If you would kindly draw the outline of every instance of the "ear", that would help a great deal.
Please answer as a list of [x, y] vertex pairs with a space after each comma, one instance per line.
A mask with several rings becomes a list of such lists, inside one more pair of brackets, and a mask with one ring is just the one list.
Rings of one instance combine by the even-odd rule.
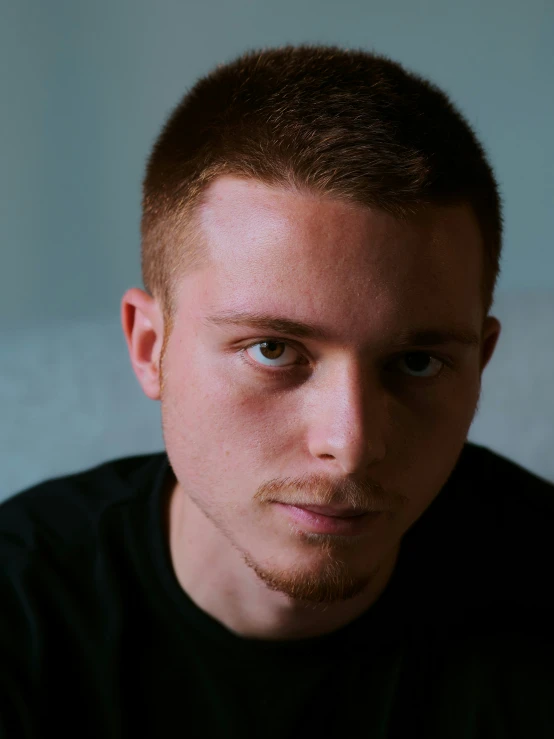
[[483, 335], [481, 361], [481, 374], [488, 363], [495, 349], [501, 330], [501, 324], [494, 316], [489, 316], [485, 319], [485, 323], [483, 329]]
[[121, 302], [121, 322], [128, 348], [132, 367], [146, 396], [156, 401], [160, 399], [160, 381], [159, 364], [163, 341], [163, 316], [157, 301], [146, 292], [138, 288], [131, 288], [124, 295]]

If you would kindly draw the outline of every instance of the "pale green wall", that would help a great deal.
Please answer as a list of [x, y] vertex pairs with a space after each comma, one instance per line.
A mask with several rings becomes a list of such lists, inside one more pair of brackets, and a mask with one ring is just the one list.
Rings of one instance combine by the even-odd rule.
[[321, 42], [374, 49], [429, 77], [447, 91], [476, 128], [496, 170], [505, 204], [505, 249], [499, 291], [518, 289], [554, 289], [553, 205], [554, 201], [554, 84], [554, 2], [550, 0], [378, 0], [204, 0], [193, 3], [174, 0], [3, 0], [0, 27], [0, 65], [3, 87], [0, 127], [0, 237], [3, 251], [0, 273], [0, 309], [5, 322], [38, 322], [65, 317], [118, 315], [120, 296], [130, 285], [140, 285], [139, 236], [140, 181], [148, 151], [168, 112], [197, 77], [248, 48], [303, 42]]

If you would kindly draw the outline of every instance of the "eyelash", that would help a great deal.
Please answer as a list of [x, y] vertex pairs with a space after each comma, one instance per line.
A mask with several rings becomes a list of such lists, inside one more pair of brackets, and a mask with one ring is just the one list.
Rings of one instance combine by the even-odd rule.
[[[268, 337], [252, 343], [244, 347], [238, 352], [241, 359], [248, 366], [267, 375], [272, 375], [282, 379], [289, 377], [297, 372], [298, 367], [305, 366], [304, 364], [294, 364], [290, 366], [282, 368], [270, 368], [256, 363], [248, 359], [246, 353], [247, 349], [257, 346], [266, 342], [270, 342], [284, 345], [290, 347], [300, 354], [299, 350], [292, 344], [284, 340], [278, 340], [273, 337]], [[439, 361], [444, 365], [440, 370], [438, 374], [433, 377], [411, 377], [408, 375], [404, 375], [407, 379], [411, 379], [422, 383], [426, 381], [429, 382], [439, 379], [445, 371], [452, 368], [454, 364], [451, 359], [421, 350], [415, 350], [402, 353], [396, 356], [392, 363], [397, 359], [413, 354], [423, 354]]]

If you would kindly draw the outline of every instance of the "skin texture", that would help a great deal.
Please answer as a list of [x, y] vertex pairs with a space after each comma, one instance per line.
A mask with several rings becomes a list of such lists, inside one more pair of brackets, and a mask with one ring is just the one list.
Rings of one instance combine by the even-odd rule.
[[[267, 639], [298, 639], [329, 633], [354, 620], [380, 597], [394, 570], [403, 535], [436, 497], [456, 464], [478, 405], [482, 372], [491, 357], [501, 329], [497, 318], [483, 317], [480, 293], [482, 239], [469, 207], [432, 208], [403, 223], [382, 212], [335, 199], [270, 187], [254, 181], [225, 176], [212, 183], [199, 222], [210, 249], [212, 263], [179, 282], [176, 324], [164, 347], [162, 308], [157, 301], [138, 288], [130, 288], [122, 298], [121, 317], [133, 369], [147, 397], [161, 401], [164, 441], [176, 479], [170, 479], [166, 493], [167, 535], [175, 574], [182, 587], [198, 606], [238, 635]], [[355, 504], [383, 512], [361, 535], [347, 537], [314, 532], [294, 522], [276, 501], [331, 505]], [[208, 326], [205, 317], [223, 310], [240, 310], [274, 314], [325, 327], [330, 339], [307, 339], [241, 326]], [[393, 335], [404, 329], [447, 328], [459, 325], [470, 327], [483, 339], [477, 346], [397, 346]], [[269, 339], [279, 342], [264, 349], [259, 344], [239, 354], [247, 345]], [[423, 352], [419, 365], [406, 361], [407, 354]], [[294, 367], [290, 376], [279, 376], [279, 366]]]

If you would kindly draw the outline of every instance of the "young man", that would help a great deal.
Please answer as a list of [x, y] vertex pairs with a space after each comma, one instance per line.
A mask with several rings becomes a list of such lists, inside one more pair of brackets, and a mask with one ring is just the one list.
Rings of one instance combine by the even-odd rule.
[[120, 315], [134, 371], [147, 397], [161, 401], [165, 451], [117, 460], [25, 490], [0, 506], [2, 568], [0, 725], [6, 737], [213, 737], [245, 739], [323, 736], [389, 738], [550, 737], [554, 736], [554, 656], [550, 594], [553, 559], [554, 485], [466, 438], [479, 403], [482, 373], [494, 351], [501, 325], [489, 312], [499, 271], [502, 229], [501, 206], [493, 173], [471, 128], [441, 90], [384, 57], [330, 47], [303, 46], [251, 52], [201, 78], [170, 117], [151, 154], [144, 183], [142, 261], [145, 290], [130, 288], [123, 297]]

